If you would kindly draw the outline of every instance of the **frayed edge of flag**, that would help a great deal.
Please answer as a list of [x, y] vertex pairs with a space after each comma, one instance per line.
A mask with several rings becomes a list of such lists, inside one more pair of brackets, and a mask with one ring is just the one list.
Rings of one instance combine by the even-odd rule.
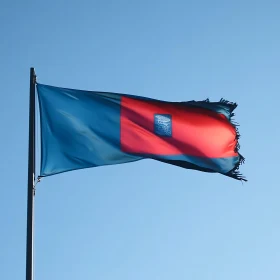
[[238, 180], [247, 182], [248, 181], [245, 176], [244, 176], [240, 173], [239, 168], [241, 165], [245, 163], [245, 158], [239, 153], [240, 147], [239, 140], [241, 136], [238, 128], [239, 124], [233, 120], [233, 118], [235, 115], [233, 111], [235, 110], [238, 105], [235, 103], [228, 101], [224, 99], [221, 99], [220, 102], [229, 106], [230, 111], [230, 113], [231, 111], [229, 120], [235, 129], [236, 136], [235, 140], [237, 140], [235, 148], [234, 152], [235, 151], [239, 156], [239, 160], [235, 167], [229, 172], [226, 175], [233, 178]]
[[242, 175], [239, 170], [240, 165], [241, 165], [245, 162], [245, 158], [240, 154], [239, 153], [239, 158], [240, 158], [234, 169], [227, 173], [225, 175], [232, 178], [242, 181], [246, 182], [248, 181], [245, 176]]
[[234, 102], [231, 102], [225, 99], [221, 98], [220, 101], [216, 102], [211, 102], [208, 97], [207, 99], [200, 101], [193, 101], [185, 102], [189, 105], [200, 107], [211, 110], [217, 112], [217, 107], [216, 109], [208, 107], [203, 106], [203, 102], [207, 104], [211, 103], [214, 105], [222, 105], [222, 107], [226, 108], [227, 114], [225, 112], [224, 114], [228, 119], [231, 124], [235, 129], [236, 137], [236, 145], [234, 151], [238, 154], [239, 158], [238, 162], [237, 163], [233, 169], [227, 173], [222, 173], [227, 176], [241, 181], [245, 181], [246, 183], [247, 179], [239, 172], [239, 167], [245, 162], [245, 158], [239, 153], [240, 145], [238, 141], [240, 138], [240, 134], [238, 129], [239, 125], [233, 118], [235, 115], [234, 110], [237, 108], [238, 104]]

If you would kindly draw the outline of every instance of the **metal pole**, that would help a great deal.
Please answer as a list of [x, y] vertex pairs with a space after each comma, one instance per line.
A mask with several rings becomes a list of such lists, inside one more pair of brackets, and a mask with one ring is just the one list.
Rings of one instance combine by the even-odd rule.
[[26, 255], [26, 280], [33, 280], [33, 218], [34, 220], [33, 214], [34, 198], [35, 168], [35, 89], [36, 77], [34, 68], [30, 68], [30, 92], [29, 115], [29, 138], [28, 161], [28, 181], [27, 204], [27, 232]]

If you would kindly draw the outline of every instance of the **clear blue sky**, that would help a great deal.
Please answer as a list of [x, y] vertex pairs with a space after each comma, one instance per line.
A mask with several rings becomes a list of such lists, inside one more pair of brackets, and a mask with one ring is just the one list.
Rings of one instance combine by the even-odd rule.
[[149, 160], [115, 166], [102, 167], [70, 172], [46, 178], [37, 187], [35, 216], [35, 279], [100, 280], [185, 280], [275, 280], [280, 280], [280, 219], [279, 146], [280, 38], [280, 1], [232, 1], [154, 1], [150, 0], [128, 1], [63, 1], [59, 0], [41, 1], [17, 1], [0, 2], [0, 63], [1, 91], [0, 114], [1, 135], [0, 240], [0, 278], [6, 280], [25, 279], [26, 204], [27, 176], [29, 68], [35, 66], [39, 83], [81, 89], [120, 92], [174, 101], [210, 99], [214, 101], [224, 98], [238, 103], [235, 120], [240, 123], [241, 152], [246, 158], [246, 163], [240, 169], [250, 182], [244, 184], [221, 175], [192, 171]]

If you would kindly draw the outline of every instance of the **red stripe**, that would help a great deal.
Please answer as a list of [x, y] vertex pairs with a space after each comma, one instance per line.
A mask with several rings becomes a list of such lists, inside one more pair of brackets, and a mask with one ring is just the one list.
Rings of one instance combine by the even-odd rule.
[[[236, 135], [235, 129], [223, 115], [205, 109], [195, 108], [187, 108], [181, 105], [156, 101], [149, 101], [127, 98], [129, 97], [122, 97], [121, 102], [121, 150], [128, 153], [159, 155], [179, 155], [183, 154], [193, 156], [222, 158], [226, 157], [237, 156], [234, 150], [236, 143], [235, 139]], [[172, 137], [157, 136], [154, 132], [154, 114], [170, 114], [172, 117]]]

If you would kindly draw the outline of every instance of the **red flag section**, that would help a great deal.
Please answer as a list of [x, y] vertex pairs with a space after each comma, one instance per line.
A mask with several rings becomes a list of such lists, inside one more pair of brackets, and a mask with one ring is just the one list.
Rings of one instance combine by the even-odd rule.
[[189, 107], [182, 103], [173, 103], [140, 99], [135, 99], [122, 96], [121, 101], [121, 151], [128, 153], [146, 155], [185, 155], [212, 158], [224, 158], [238, 156], [235, 150], [236, 142], [237, 144], [235, 127], [228, 121], [224, 115], [202, 108]]

